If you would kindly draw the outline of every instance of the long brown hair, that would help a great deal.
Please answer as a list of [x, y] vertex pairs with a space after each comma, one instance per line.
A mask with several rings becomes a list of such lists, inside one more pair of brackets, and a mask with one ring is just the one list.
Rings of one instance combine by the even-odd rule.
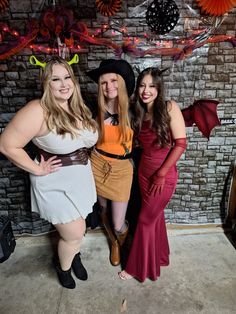
[[170, 117], [168, 113], [167, 107], [168, 103], [165, 99], [163, 78], [162, 77], [162, 71], [155, 67], [150, 67], [143, 70], [139, 75], [137, 79], [136, 87], [133, 100], [130, 107], [131, 115], [131, 124], [134, 131], [135, 139], [136, 141], [142, 125], [146, 110], [146, 106], [141, 100], [139, 96], [139, 87], [145, 75], [151, 75], [153, 83], [157, 90], [158, 94], [154, 101], [152, 109], [151, 121], [151, 125], [152, 129], [156, 132], [157, 136], [156, 144], [163, 147], [170, 144]]
[[[96, 127], [96, 122], [92, 119], [92, 115], [90, 111], [86, 106], [82, 98], [79, 84], [70, 65], [63, 59], [57, 56], [52, 56], [47, 62], [45, 68], [41, 72], [41, 80], [44, 92], [41, 101], [41, 105], [45, 112], [45, 117], [48, 129], [51, 130], [55, 129], [57, 134], [63, 135], [66, 133], [70, 133], [73, 138], [77, 136], [78, 127], [76, 122], [81, 121], [83, 127], [94, 131], [95, 133]], [[64, 110], [57, 102], [51, 90], [49, 82], [52, 76], [53, 70], [53, 66], [56, 64], [62, 65], [68, 72], [74, 85], [74, 91], [71, 97], [68, 101], [70, 110], [70, 113]]]
[[[129, 140], [127, 137], [127, 127], [130, 127], [130, 121], [128, 113], [129, 103], [129, 99], [124, 79], [118, 74], [115, 75], [117, 75], [118, 83], [118, 113], [119, 125], [120, 137], [124, 140]], [[98, 86], [98, 104], [99, 108], [98, 119], [98, 123], [100, 131], [99, 138], [99, 142], [103, 142], [104, 136], [104, 117], [106, 109], [105, 104], [106, 106], [106, 99], [105, 99], [101, 84], [100, 83], [100, 79], [99, 77]]]

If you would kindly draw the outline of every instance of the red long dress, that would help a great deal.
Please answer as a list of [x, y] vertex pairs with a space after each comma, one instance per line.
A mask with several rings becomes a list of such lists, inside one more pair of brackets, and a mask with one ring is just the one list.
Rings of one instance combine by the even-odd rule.
[[171, 149], [169, 147], [161, 148], [155, 145], [156, 134], [151, 130], [149, 121], [144, 121], [142, 127], [139, 137], [140, 142], [143, 148], [138, 174], [141, 193], [142, 203], [141, 209], [129, 257], [125, 268], [126, 272], [142, 282], [147, 278], [155, 281], [160, 275], [160, 266], [165, 266], [169, 265], [169, 247], [165, 221], [164, 210], [171, 198], [175, 190], [178, 177], [176, 165], [170, 168], [166, 176], [164, 188], [161, 194], [157, 194], [154, 198], [147, 193], [150, 182], [150, 178], [153, 174], [162, 164]]

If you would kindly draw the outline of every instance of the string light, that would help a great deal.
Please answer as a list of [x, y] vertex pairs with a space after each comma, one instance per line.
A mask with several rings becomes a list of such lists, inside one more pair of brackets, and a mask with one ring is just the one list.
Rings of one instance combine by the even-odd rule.
[[[18, 37], [19, 35], [19, 33], [18, 32], [14, 30], [10, 30], [8, 26], [4, 24], [3, 23], [2, 28], [0, 28], [1, 31], [7, 33], [11, 34], [13, 36]], [[0, 25], [1, 27], [1, 23]]]
[[6, 26], [4, 26], [3, 29], [4, 32], [9, 32], [9, 28]]
[[[62, 44], [68, 49], [75, 52], [87, 52], [88, 48], [83, 48], [77, 43], [82, 41], [86, 44], [104, 45], [110, 48], [121, 56], [122, 52], [130, 55], [144, 57], [148, 49], [149, 54], [156, 55], [166, 54], [174, 56], [174, 61], [178, 60], [179, 56], [183, 58], [191, 54], [196, 49], [201, 47], [206, 44], [220, 42], [230, 42], [235, 48], [236, 44], [236, 38], [231, 36], [223, 35], [214, 35], [210, 34], [209, 29], [197, 29], [193, 30], [188, 38], [161, 39], [150, 35], [146, 33], [135, 35], [128, 34], [126, 26], [122, 25], [114, 21], [109, 21], [109, 23], [102, 24], [101, 27], [96, 29], [92, 35], [87, 32], [86, 25], [82, 30], [84, 31], [71, 30], [71, 37], [64, 39]], [[9, 39], [7, 39], [8, 43], [4, 42], [4, 33], [10, 34], [12, 36], [19, 37], [18, 43], [19, 44], [12, 48], [12, 51], [0, 54], [0, 60], [18, 52], [28, 44], [29, 48], [35, 51], [42, 51], [49, 54], [54, 53], [58, 53], [60, 49], [53, 48], [40, 44], [33, 44], [29, 42], [34, 40], [39, 32], [36, 28], [35, 35], [29, 34], [25, 36], [20, 36], [16, 30], [11, 30], [6, 23], [0, 23], [0, 43], [8, 48]], [[111, 37], [118, 35], [123, 35], [123, 43], [119, 44], [111, 40], [102, 38], [102, 34], [110, 31], [107, 35]], [[144, 50], [139, 48], [139, 45], [147, 44]], [[146, 49], [148, 44], [157, 48]], [[44, 31], [48, 31], [48, 37], [52, 36], [46, 27]], [[180, 45], [181, 47], [175, 48], [174, 47]]]

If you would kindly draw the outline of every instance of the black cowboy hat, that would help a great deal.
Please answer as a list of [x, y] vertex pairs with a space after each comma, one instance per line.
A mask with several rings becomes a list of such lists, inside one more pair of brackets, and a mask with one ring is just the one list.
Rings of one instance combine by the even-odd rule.
[[134, 90], [135, 84], [135, 76], [132, 68], [130, 64], [126, 61], [125, 60], [107, 59], [108, 60], [103, 60], [100, 64], [98, 68], [95, 69], [88, 72], [87, 73], [89, 77], [97, 83], [98, 83], [99, 78], [102, 74], [111, 73], [115, 73], [121, 75], [124, 80], [125, 81], [128, 95], [131, 96]]

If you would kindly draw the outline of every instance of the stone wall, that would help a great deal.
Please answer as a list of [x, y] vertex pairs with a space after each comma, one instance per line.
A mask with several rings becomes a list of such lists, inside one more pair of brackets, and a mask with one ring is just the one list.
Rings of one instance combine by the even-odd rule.
[[[121, 57], [131, 63], [134, 67], [136, 76], [139, 70], [151, 65], [156, 65], [162, 68], [170, 68], [165, 74], [165, 80], [167, 89], [166, 94], [167, 98], [175, 99], [182, 109], [190, 105], [196, 100], [206, 98], [218, 100], [219, 104], [217, 109], [222, 125], [214, 128], [209, 140], [203, 136], [196, 126], [187, 128], [188, 148], [186, 152], [178, 163], [179, 179], [176, 191], [166, 210], [167, 221], [173, 223], [197, 224], [204, 223], [221, 223], [226, 214], [227, 196], [230, 179], [230, 171], [235, 159], [236, 145], [236, 132], [235, 128], [236, 114], [236, 50], [230, 42], [219, 42], [205, 45], [195, 50], [182, 60], [174, 61], [173, 56], [149, 55], [142, 58], [124, 52]], [[27, 47], [11, 57], [0, 61], [0, 130], [4, 129], [6, 124], [23, 105], [28, 101], [41, 95], [39, 80], [39, 69], [29, 64], [29, 55], [36, 54], [39, 59], [44, 59], [45, 53], [33, 52], [31, 48]], [[0, 215], [7, 215], [11, 217], [15, 232], [24, 233], [38, 233], [50, 230], [51, 226], [46, 222], [31, 214], [28, 174], [11, 164], [4, 156], [0, 155]], [[26, 22], [30, 17], [39, 19], [47, 4], [55, 3], [73, 9], [75, 19], [86, 23], [89, 31], [93, 32], [109, 21], [108, 19], [97, 12], [94, 0], [80, 1], [60, 1], [10, 0], [9, 5], [9, 10], [0, 13], [1, 22], [7, 23], [10, 28], [15, 30], [24, 35]], [[73, 67], [80, 82], [83, 95], [87, 103], [91, 105], [95, 98], [96, 86], [86, 75], [86, 71], [97, 66], [101, 60], [111, 57], [115, 57], [114, 50], [101, 45], [86, 44], [82, 42], [83, 50], [79, 52], [80, 60], [79, 64]], [[123, 1], [121, 10], [109, 20], [117, 25], [125, 25], [130, 38], [144, 34], [149, 31], [143, 13], [151, 1]], [[201, 16], [195, 0], [184, 1], [176, 0], [180, 13], [180, 18], [176, 27], [164, 39], [176, 36], [180, 38], [188, 35], [185, 30], [186, 20], [195, 21]], [[214, 35], [227, 35], [236, 36], [236, 8], [222, 19], [208, 20], [207, 27], [213, 29], [212, 24], [217, 26]], [[140, 49], [154, 46], [159, 39], [152, 34], [149, 39], [142, 38], [143, 43], [139, 45]], [[123, 41], [123, 35], [117, 31], [113, 38], [108, 30], [102, 36], [119, 44]], [[33, 157], [34, 147], [30, 144], [25, 148]]]

